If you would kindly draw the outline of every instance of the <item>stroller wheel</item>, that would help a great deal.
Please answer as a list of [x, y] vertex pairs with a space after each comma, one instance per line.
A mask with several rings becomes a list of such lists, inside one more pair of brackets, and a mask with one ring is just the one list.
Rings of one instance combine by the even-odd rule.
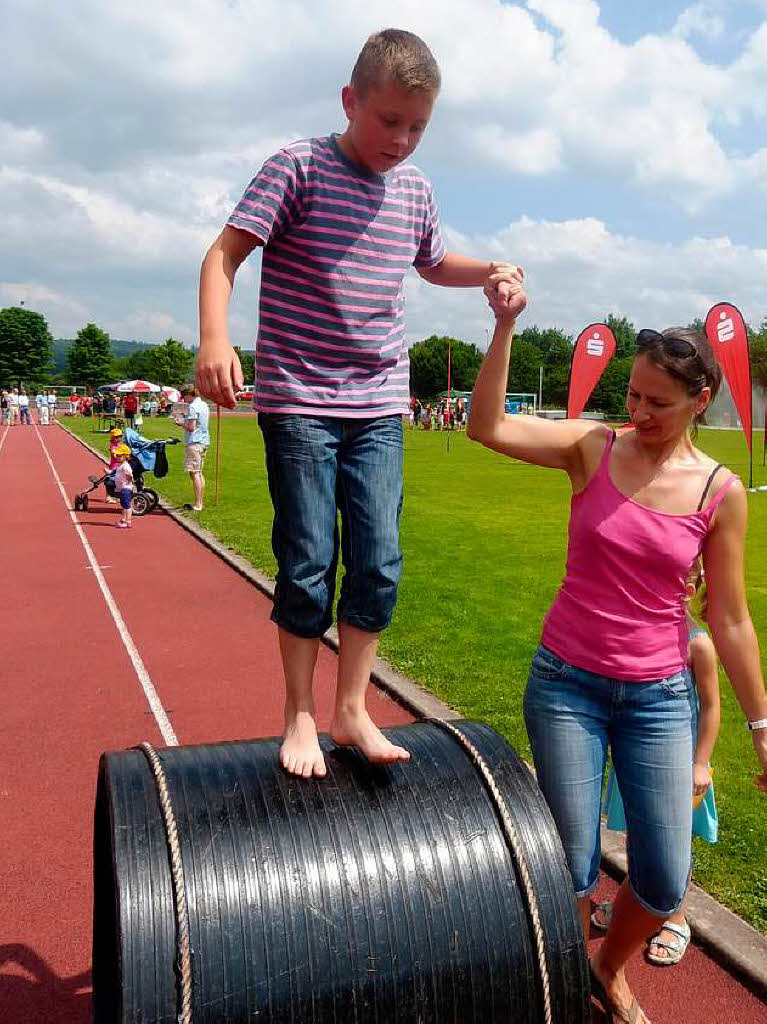
[[80, 495], [76, 495], [74, 499], [74, 507], [75, 511], [80, 511], [82, 508], [82, 499]]
[[153, 511], [157, 506], [159, 502], [159, 497], [157, 493], [153, 489], [149, 488], [145, 488], [141, 493], [145, 495], [150, 501], [150, 506], [149, 511]]
[[132, 506], [133, 514], [137, 516], [142, 516], [151, 510], [152, 506], [151, 500], [147, 497], [145, 491], [134, 493], [132, 500]]
[[80, 507], [82, 511], [88, 511], [89, 501], [87, 494], [83, 494], [80, 498]]

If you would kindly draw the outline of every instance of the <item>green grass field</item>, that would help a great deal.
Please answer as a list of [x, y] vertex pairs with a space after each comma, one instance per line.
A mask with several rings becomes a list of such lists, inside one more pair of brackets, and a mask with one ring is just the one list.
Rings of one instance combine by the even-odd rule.
[[[449, 453], [446, 434], [405, 431], [405, 504], [401, 521], [405, 568], [394, 625], [382, 637], [381, 652], [396, 668], [432, 690], [466, 716], [482, 719], [504, 734], [525, 758], [530, 756], [521, 710], [523, 688], [544, 615], [560, 582], [564, 567], [570, 487], [564, 474], [532, 467], [487, 452], [458, 434], [451, 434]], [[709, 892], [767, 935], [767, 804], [752, 783], [757, 764], [743, 720], [726, 679], [722, 676], [722, 730], [714, 758], [716, 795], [720, 818], [720, 842], [713, 847], [696, 840], [694, 878]], [[272, 577], [275, 567], [270, 545], [271, 509], [266, 482], [260, 431], [252, 418], [223, 417], [219, 506], [214, 506], [214, 439], [207, 461], [208, 507], [198, 521]], [[749, 494], [750, 519], [747, 552], [747, 582], [750, 607], [758, 635], [767, 639], [767, 494]], [[699, 446], [748, 480], [747, 450], [741, 432], [702, 430]], [[171, 471], [158, 487], [173, 504], [191, 500], [191, 484], [181, 469], [181, 447], [168, 449]], [[107, 437], [94, 433], [93, 421], [74, 419], [64, 422], [92, 444], [106, 451]], [[156, 419], [141, 427], [144, 436], [181, 435], [180, 428]], [[767, 483], [759, 448], [754, 483]], [[762, 650], [763, 666], [767, 667], [767, 641]]]

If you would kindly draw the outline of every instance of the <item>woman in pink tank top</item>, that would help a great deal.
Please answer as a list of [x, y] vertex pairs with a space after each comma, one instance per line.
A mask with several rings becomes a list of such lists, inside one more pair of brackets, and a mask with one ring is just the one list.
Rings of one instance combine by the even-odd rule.
[[625, 979], [625, 962], [681, 903], [690, 877], [694, 700], [688, 669], [684, 603], [684, 582], [695, 559], [702, 555], [708, 586], [708, 621], [715, 644], [748, 724], [761, 769], [756, 786], [767, 793], [767, 702], [756, 636], [746, 602], [743, 563], [747, 508], [743, 484], [692, 444], [697, 427], [720, 385], [721, 373], [705, 336], [689, 328], [639, 332], [626, 401], [632, 427], [617, 435], [602, 424], [581, 420], [552, 421], [504, 414], [504, 402], [514, 322], [526, 304], [521, 270], [498, 264], [485, 288], [497, 325], [473, 392], [468, 425], [469, 437], [498, 452], [533, 464], [565, 471], [573, 484], [566, 575], [544, 625], [525, 690], [524, 711], [539, 783], [556, 822], [571, 873], [587, 937], [591, 895], [599, 880], [601, 790], [609, 748], [626, 810], [629, 871], [616, 899], [610, 929], [591, 963], [592, 989], [612, 1021], [647, 1022]]

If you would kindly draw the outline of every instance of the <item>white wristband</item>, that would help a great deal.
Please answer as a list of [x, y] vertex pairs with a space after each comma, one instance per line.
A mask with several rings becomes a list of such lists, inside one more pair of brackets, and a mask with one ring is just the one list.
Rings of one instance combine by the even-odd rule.
[[767, 718], [757, 720], [753, 721], [748, 721], [746, 724], [749, 731], [754, 731], [763, 729], [767, 729]]

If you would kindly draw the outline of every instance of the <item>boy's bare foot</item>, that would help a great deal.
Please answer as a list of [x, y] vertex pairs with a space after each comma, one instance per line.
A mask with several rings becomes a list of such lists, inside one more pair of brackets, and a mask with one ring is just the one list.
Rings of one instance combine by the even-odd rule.
[[286, 723], [284, 737], [280, 752], [280, 763], [289, 773], [307, 778], [314, 776], [322, 777], [326, 775], [326, 768], [323, 754], [318, 742], [316, 726], [313, 717], [307, 712], [299, 712]]
[[357, 746], [369, 761], [376, 763], [387, 763], [410, 760], [410, 752], [391, 743], [373, 722], [366, 710], [361, 712], [336, 710], [329, 732], [330, 737], [338, 746]]

